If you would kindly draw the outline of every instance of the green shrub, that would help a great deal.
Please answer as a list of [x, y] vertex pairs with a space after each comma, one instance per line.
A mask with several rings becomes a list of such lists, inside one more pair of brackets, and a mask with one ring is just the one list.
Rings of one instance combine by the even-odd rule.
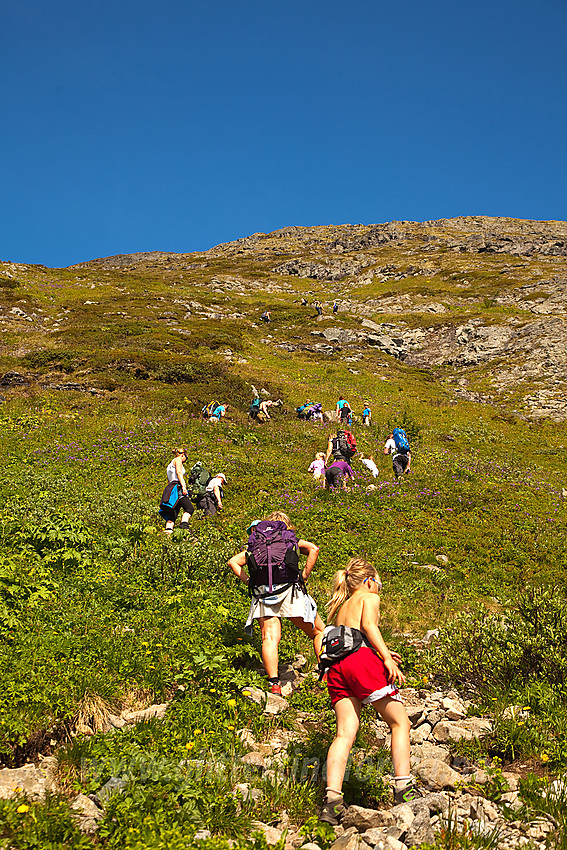
[[435, 669], [440, 677], [448, 681], [472, 685], [484, 693], [506, 682], [512, 687], [519, 686], [535, 678], [557, 685], [563, 685], [567, 680], [567, 598], [560, 587], [532, 587], [527, 588], [514, 600], [509, 600], [502, 613], [495, 613], [479, 604], [455, 618], [440, 635], [431, 655], [431, 669]]
[[67, 802], [62, 798], [48, 795], [43, 803], [29, 801], [24, 797], [9, 799], [0, 799], [0, 845], [14, 850], [68, 850], [86, 850], [93, 847], [91, 839], [81, 833]]

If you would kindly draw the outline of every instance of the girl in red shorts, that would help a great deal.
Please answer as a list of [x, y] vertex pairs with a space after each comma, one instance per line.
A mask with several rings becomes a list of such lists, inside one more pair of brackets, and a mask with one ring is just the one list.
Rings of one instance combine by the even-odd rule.
[[346, 568], [335, 573], [332, 598], [328, 604], [329, 621], [336, 624], [360, 630], [367, 644], [332, 665], [327, 674], [327, 683], [337, 722], [336, 736], [330, 747], [327, 759], [327, 780], [326, 797], [321, 814], [321, 820], [336, 825], [345, 809], [343, 804], [342, 785], [347, 762], [359, 727], [360, 712], [363, 704], [371, 705], [391, 729], [391, 752], [395, 778], [394, 798], [396, 803], [407, 802], [420, 795], [410, 774], [410, 724], [395, 682], [403, 683], [405, 679], [398, 666], [402, 657], [388, 649], [378, 628], [381, 582], [374, 567], [368, 561], [352, 558]]

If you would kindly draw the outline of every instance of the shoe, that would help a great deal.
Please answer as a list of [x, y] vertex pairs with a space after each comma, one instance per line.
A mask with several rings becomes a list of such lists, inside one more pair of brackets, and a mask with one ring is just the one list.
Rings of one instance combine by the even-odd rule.
[[346, 809], [342, 796], [331, 801], [327, 801], [323, 805], [319, 816], [319, 820], [334, 826], [338, 825]]
[[395, 805], [404, 803], [408, 803], [425, 795], [424, 792], [413, 781], [403, 788], [394, 792], [394, 801]]
[[184, 530], [190, 529], [191, 525], [187, 522], [181, 522], [179, 525], [179, 529]]
[[276, 695], [280, 696], [282, 695], [282, 691], [281, 686], [279, 683], [275, 683], [270, 686], [270, 693]]

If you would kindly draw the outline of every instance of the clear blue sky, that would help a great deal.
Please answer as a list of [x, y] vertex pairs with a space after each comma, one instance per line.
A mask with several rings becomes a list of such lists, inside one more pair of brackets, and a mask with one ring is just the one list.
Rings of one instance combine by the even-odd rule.
[[539, 219], [566, 219], [567, 180], [567, 3], [563, 0], [478, 0], [467, 4], [446, 0], [350, 0], [290, 0], [286, 2], [150, 0], [20, 0], [2, 6], [1, 165], [0, 259], [61, 266], [101, 256], [150, 250], [183, 251], [201, 250], [258, 231], [270, 231], [284, 226], [434, 219], [459, 215], [492, 215]]

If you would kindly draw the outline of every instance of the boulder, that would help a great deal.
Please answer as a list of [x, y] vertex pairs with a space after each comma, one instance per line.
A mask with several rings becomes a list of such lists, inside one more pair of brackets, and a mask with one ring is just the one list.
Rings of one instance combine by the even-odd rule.
[[375, 810], [355, 805], [351, 805], [347, 809], [342, 818], [342, 824], [345, 828], [354, 827], [357, 831], [362, 832], [373, 828], [390, 827], [395, 825], [395, 819], [391, 812], [386, 810]]
[[432, 827], [429, 812], [427, 808], [424, 807], [418, 810], [413, 821], [405, 834], [404, 841], [408, 847], [415, 846], [420, 846], [426, 843], [433, 843], [434, 839], [434, 831]]
[[283, 712], [288, 706], [287, 700], [275, 694], [267, 693], [266, 705], [263, 713], [270, 715], [277, 715]]
[[427, 788], [434, 790], [441, 790], [446, 788], [454, 790], [458, 784], [462, 782], [462, 776], [444, 762], [440, 760], [432, 758], [426, 758], [419, 763], [416, 768], [416, 772], [419, 777]]
[[88, 797], [80, 793], [69, 806], [75, 812], [78, 819], [79, 829], [86, 834], [94, 834], [97, 829], [99, 821], [104, 817], [104, 812]]
[[266, 839], [267, 845], [274, 845], [280, 840], [282, 833], [280, 830], [259, 821], [252, 821], [251, 826], [252, 832], [262, 832]]
[[56, 788], [54, 776], [56, 759], [43, 759], [42, 766], [38, 767], [31, 763], [26, 764], [19, 768], [12, 769], [6, 768], [0, 769], [0, 799], [6, 799], [22, 794], [35, 799], [44, 799], [46, 792], [54, 792]]

